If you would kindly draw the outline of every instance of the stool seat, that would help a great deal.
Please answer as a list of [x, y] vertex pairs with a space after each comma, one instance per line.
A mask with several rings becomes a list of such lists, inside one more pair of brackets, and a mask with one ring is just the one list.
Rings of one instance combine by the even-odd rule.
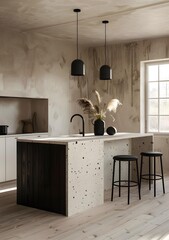
[[[117, 155], [113, 157], [114, 162], [113, 163], [112, 183], [111, 201], [113, 201], [114, 186], [117, 186], [119, 189], [119, 198], [121, 195], [121, 187], [127, 187], [128, 189], [128, 205], [130, 202], [130, 188], [133, 187], [138, 186], [139, 199], [141, 199], [140, 189], [140, 185], [138, 169], [138, 157], [137, 157], [133, 155]], [[122, 162], [128, 163], [128, 175], [127, 179], [121, 179], [121, 166]], [[132, 180], [130, 175], [131, 167], [131, 163], [135, 163], [136, 167], [136, 174], [137, 180], [135, 181]], [[119, 168], [118, 170], [119, 172], [118, 180], [116, 182], [115, 179], [115, 170], [116, 162], [118, 162]], [[124, 184], [125, 182], [125, 186]]]
[[114, 160], [118, 160], [127, 161], [134, 161], [138, 159], [136, 156], [130, 155], [117, 155], [113, 157]]
[[152, 156], [152, 157], [156, 156], [160, 156], [164, 155], [160, 152], [157, 152], [150, 151], [146, 152], [142, 152], [140, 153], [142, 157], [143, 156]]

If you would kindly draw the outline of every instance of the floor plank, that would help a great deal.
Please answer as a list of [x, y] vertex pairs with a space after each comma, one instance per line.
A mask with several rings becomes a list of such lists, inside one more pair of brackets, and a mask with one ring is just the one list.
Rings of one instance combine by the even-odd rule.
[[5, 240], [45, 240], [49, 239], [54, 240], [81, 240], [90, 239], [107, 240], [111, 239], [116, 240], [124, 240], [128, 239], [133, 240], [169, 240], [169, 173], [165, 177], [166, 194], [162, 194], [162, 186], [161, 181], [157, 181], [157, 197], [153, 198], [153, 189], [149, 192], [147, 183], [142, 184], [142, 199], [138, 200], [137, 188], [132, 188], [131, 197], [131, 204], [127, 206], [127, 193], [126, 189], [123, 189], [121, 198], [119, 198], [117, 189], [115, 189], [115, 197], [113, 202], [110, 201], [110, 191], [105, 192], [105, 201], [104, 205], [93, 208], [81, 214], [77, 214], [71, 217], [67, 217], [57, 214], [40, 210], [19, 205], [16, 204], [16, 189], [8, 192], [1, 192], [1, 190], [8, 188], [15, 187], [16, 183], [14, 182], [9, 182], [0, 184], [0, 239]]

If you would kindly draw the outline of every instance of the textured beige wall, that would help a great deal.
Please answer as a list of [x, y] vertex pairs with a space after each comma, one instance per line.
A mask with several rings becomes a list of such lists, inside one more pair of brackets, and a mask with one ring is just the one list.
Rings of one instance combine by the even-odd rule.
[[169, 58], [169, 38], [163, 38], [159, 39], [155, 39], [136, 42], [135, 43], [119, 44], [108, 46], [107, 51], [107, 63], [112, 66], [113, 74], [113, 80], [109, 81], [103, 81], [99, 80], [99, 70], [100, 66], [104, 64], [104, 47], [91, 48], [86, 51], [85, 54], [86, 59], [91, 59], [90, 66], [86, 66], [87, 75], [85, 79], [85, 84], [82, 80], [83, 88], [81, 85], [83, 95], [88, 97], [93, 98], [93, 93], [94, 89], [98, 90], [105, 101], [106, 102], [112, 98], [118, 98], [123, 104], [123, 106], [119, 107], [117, 112], [114, 116], [116, 120], [114, 124], [109, 116], [106, 120], [107, 125], [105, 126], [113, 125], [117, 127], [118, 131], [123, 131], [136, 132], [140, 131], [140, 61], [158, 59]]
[[[73, 131], [73, 124], [77, 124], [79, 129], [81, 122], [77, 119], [70, 127], [70, 116], [76, 112], [76, 105], [74, 102], [79, 94], [78, 87], [78, 79], [74, 78], [70, 76], [70, 66], [71, 62], [76, 56], [75, 47], [66, 43], [60, 42], [53, 39], [35, 34], [28, 34], [16, 32], [2, 31], [0, 37], [0, 96], [24, 97], [43, 98], [49, 98], [49, 104], [48, 112], [49, 116], [49, 132], [53, 135], [67, 134], [69, 131]], [[26, 107], [24, 111], [27, 111]]]
[[[74, 46], [49, 38], [35, 34], [28, 34], [16, 32], [1, 31], [0, 42], [0, 96], [12, 96], [49, 98], [49, 132], [53, 134], [65, 134], [78, 132], [81, 127], [80, 119], [74, 119], [72, 124], [69, 123], [70, 116], [75, 113], [83, 113], [76, 102], [78, 97], [86, 97], [94, 100], [93, 90], [97, 89], [106, 102], [112, 98], [117, 98], [124, 104], [119, 107], [115, 117], [116, 121], [112, 123], [112, 119], [108, 117], [106, 120], [106, 127], [113, 125], [117, 127], [118, 131], [123, 131], [138, 132], [140, 129], [140, 61], [151, 59], [165, 58], [169, 56], [169, 38], [155, 39], [126, 44], [119, 44], [108, 46], [108, 64], [112, 66], [113, 72], [113, 81], [99, 81], [99, 68], [104, 62], [104, 47], [90, 48], [83, 51], [83, 57], [86, 67], [86, 77], [70, 77], [70, 69], [71, 61], [76, 57], [76, 50]], [[85, 114], [86, 126], [86, 131], [93, 131], [93, 126]]]

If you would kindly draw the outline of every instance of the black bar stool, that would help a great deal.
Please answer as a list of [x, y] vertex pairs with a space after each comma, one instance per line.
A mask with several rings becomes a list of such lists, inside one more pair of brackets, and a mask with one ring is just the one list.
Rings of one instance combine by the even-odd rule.
[[[128, 187], [128, 205], [130, 202], [130, 187], [138, 186], [139, 199], [141, 199], [140, 188], [139, 174], [138, 169], [138, 158], [136, 156], [130, 155], [117, 155], [113, 157], [114, 162], [113, 165], [112, 185], [111, 200], [112, 202], [113, 200], [114, 186], [118, 186], [119, 188], [119, 197], [121, 197], [121, 187]], [[128, 179], [126, 180], [121, 180], [121, 162], [128, 162]], [[131, 162], [135, 162], [136, 166], [136, 173], [137, 181], [135, 181], [131, 180], [130, 176], [131, 172]], [[114, 180], [115, 174], [115, 169], [116, 161], [120, 162], [119, 163], [119, 180], [117, 181]], [[127, 185], [122, 184], [120, 183], [127, 183]]]
[[[149, 190], [151, 190], [151, 181], [154, 180], [154, 197], [156, 197], [156, 180], [161, 180], [162, 178], [163, 193], [165, 193], [164, 178], [163, 172], [162, 157], [163, 154], [160, 152], [141, 152], [141, 158], [140, 175], [140, 189], [141, 187], [141, 179], [148, 180], [149, 182]], [[143, 165], [143, 161], [144, 157], [148, 157], [149, 161], [149, 166], [148, 173], [144, 173], [143, 175], [142, 171]], [[156, 161], [157, 159], [160, 160], [161, 171], [161, 175], [156, 173]], [[151, 160], [154, 159], [154, 171], [155, 172], [151, 173]]]

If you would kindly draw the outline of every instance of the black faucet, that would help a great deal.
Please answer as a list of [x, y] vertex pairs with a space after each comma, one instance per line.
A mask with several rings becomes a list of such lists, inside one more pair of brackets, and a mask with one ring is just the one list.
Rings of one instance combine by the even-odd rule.
[[70, 122], [72, 122], [72, 119], [76, 116], [77, 116], [81, 117], [82, 121], [82, 132], [78, 132], [83, 135], [84, 138], [85, 134], [85, 126], [83, 125], [85, 125], [83, 116], [79, 114], [75, 114], [71, 117]]

